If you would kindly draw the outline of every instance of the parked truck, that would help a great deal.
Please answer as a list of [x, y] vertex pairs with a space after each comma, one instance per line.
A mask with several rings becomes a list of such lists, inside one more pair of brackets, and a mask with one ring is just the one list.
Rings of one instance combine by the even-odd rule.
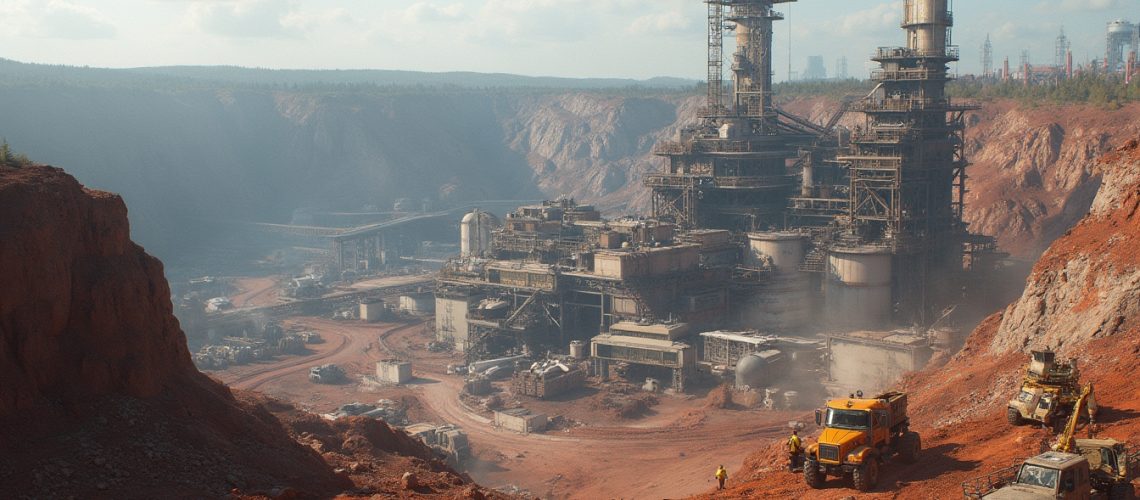
[[[1027, 459], [1020, 465], [996, 471], [963, 483], [964, 497], [970, 499], [1001, 500], [1023, 500], [1044, 499], [1083, 500], [1088, 499], [1123, 500], [1135, 498], [1133, 486], [1127, 480], [1113, 481], [1109, 483], [1098, 482], [1099, 469], [1106, 464], [1098, 459], [1097, 466], [1093, 466], [1085, 455], [1055, 451], [1049, 451]], [[1130, 477], [1125, 469], [1122, 479]]]
[[827, 476], [841, 476], [849, 479], [859, 491], [870, 491], [878, 482], [880, 466], [893, 456], [906, 463], [914, 463], [921, 448], [920, 435], [909, 430], [909, 420], [907, 416], [907, 394], [899, 392], [887, 392], [871, 398], [852, 397], [829, 400], [825, 408], [815, 412], [816, 423], [824, 427], [817, 442], [808, 446], [803, 474], [805, 482], [812, 488], [822, 488]]

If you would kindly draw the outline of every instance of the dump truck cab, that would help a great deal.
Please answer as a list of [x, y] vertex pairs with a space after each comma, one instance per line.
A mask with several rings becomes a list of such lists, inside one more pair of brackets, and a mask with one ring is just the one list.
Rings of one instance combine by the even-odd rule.
[[965, 498], [978, 498], [987, 500], [1042, 499], [1079, 500], [1106, 497], [1092, 487], [1090, 475], [1089, 461], [1081, 455], [1054, 451], [1049, 451], [1028, 459], [1020, 466], [1002, 470], [963, 484]]
[[870, 491], [877, 484], [880, 465], [894, 455], [906, 462], [914, 462], [921, 446], [918, 434], [908, 430], [909, 422], [906, 411], [907, 400], [906, 393], [888, 392], [872, 398], [850, 397], [828, 401], [825, 408], [816, 411], [816, 423], [824, 427], [817, 442], [807, 447], [804, 474], [805, 482], [814, 489], [822, 487], [827, 476], [848, 477], [859, 491]]

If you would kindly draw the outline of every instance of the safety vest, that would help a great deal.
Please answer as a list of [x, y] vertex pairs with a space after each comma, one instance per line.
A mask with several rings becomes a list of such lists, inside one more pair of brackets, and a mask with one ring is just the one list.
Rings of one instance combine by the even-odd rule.
[[793, 453], [798, 453], [801, 449], [802, 443], [799, 437], [794, 434], [788, 441], [789, 451]]

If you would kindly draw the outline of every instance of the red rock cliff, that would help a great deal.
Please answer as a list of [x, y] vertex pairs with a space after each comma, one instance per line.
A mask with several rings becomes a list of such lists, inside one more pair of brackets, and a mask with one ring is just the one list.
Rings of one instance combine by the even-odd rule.
[[[495, 498], [434, 459], [431, 451], [417, 441], [377, 420], [361, 419], [331, 422], [253, 393], [235, 393], [199, 372], [192, 364], [184, 335], [174, 317], [162, 264], [130, 240], [126, 206], [117, 195], [88, 190], [60, 169], [44, 166], [0, 167], [0, 399], [0, 498], [207, 498], [223, 496], [233, 489], [276, 497], [331, 497], [346, 491], [387, 496], [448, 493]], [[407, 471], [419, 477], [416, 492], [403, 491], [398, 478]]]
[[0, 167], [0, 267], [4, 272], [5, 285], [0, 288], [0, 374], [0, 416], [51, 400], [57, 402], [112, 393], [142, 397], [154, 396], [179, 378], [204, 377], [193, 368], [183, 335], [172, 313], [169, 291], [160, 262], [130, 240], [126, 206], [118, 195], [84, 189], [76, 180], [55, 167], [32, 166], [21, 168]]

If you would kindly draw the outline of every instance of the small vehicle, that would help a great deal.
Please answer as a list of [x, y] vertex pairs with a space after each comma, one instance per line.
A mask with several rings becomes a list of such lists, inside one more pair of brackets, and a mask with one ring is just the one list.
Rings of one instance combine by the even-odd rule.
[[1131, 483], [1121, 483], [1107, 490], [1098, 489], [1094, 484], [1090, 462], [1085, 456], [1057, 451], [1048, 451], [1026, 460], [1021, 465], [1003, 469], [963, 483], [964, 497], [968, 499], [1005, 500], [1061, 499], [1068, 500], [1102, 499], [1109, 500], [1135, 498]]
[[[1007, 419], [1011, 425], [1021, 425], [1028, 422], [1035, 422], [1050, 426], [1058, 424], [1071, 413], [1074, 406], [1082, 391], [1079, 381], [1080, 375], [1075, 360], [1057, 361], [1054, 351], [1032, 351], [1030, 364], [1026, 368], [1018, 394], [1007, 405]], [[1095, 397], [1090, 396], [1088, 403], [1091, 412], [1095, 415], [1097, 408]]]
[[827, 401], [825, 409], [815, 411], [816, 423], [825, 427], [817, 442], [807, 446], [803, 474], [806, 485], [817, 489], [823, 486], [827, 476], [841, 476], [849, 478], [857, 490], [871, 491], [878, 482], [880, 465], [893, 456], [906, 463], [914, 463], [921, 448], [920, 435], [909, 430], [909, 420], [907, 416], [907, 394], [899, 392], [887, 392], [871, 398], [853, 397]]

